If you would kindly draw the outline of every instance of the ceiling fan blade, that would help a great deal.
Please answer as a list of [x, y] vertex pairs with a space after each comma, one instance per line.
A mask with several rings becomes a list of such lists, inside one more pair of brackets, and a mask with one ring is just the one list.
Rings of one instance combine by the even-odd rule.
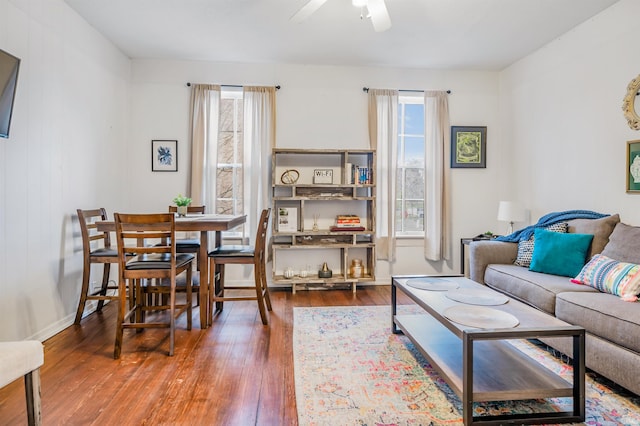
[[368, 0], [367, 4], [367, 8], [370, 15], [375, 32], [382, 32], [388, 30], [391, 26], [391, 21], [384, 0]]
[[323, 5], [327, 0], [309, 0], [306, 4], [299, 9], [289, 20], [295, 23], [299, 23], [306, 19]]

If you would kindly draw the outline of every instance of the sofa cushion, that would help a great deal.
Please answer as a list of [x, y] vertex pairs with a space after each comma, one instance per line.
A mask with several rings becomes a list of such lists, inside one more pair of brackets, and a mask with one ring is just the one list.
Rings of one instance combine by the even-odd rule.
[[555, 311], [556, 294], [563, 292], [570, 291], [591, 292], [601, 294], [595, 289], [588, 286], [577, 285], [570, 282], [569, 278], [555, 275], [538, 273], [512, 264], [491, 264], [486, 268], [484, 280], [486, 285], [507, 295], [537, 308], [552, 315]]
[[601, 254], [597, 254], [585, 265], [577, 276], [571, 281], [574, 283], [587, 285], [595, 288], [602, 292], [620, 296], [623, 300], [633, 302], [637, 300], [640, 293], [640, 265], [631, 263], [619, 262]]
[[640, 304], [623, 302], [618, 296], [602, 293], [574, 292], [565, 292], [557, 295], [556, 308], [556, 316], [560, 319], [575, 325], [582, 326], [588, 332], [636, 352], [640, 352]]
[[[535, 244], [535, 234], [528, 239], [520, 241], [518, 243], [518, 251], [516, 259], [514, 264], [525, 267], [529, 267], [531, 262]], [[561, 233], [566, 233], [569, 225], [565, 222], [555, 223], [544, 228], [549, 231]]]
[[609, 238], [609, 242], [602, 251], [602, 254], [615, 260], [637, 264], [640, 264], [640, 227], [633, 227], [620, 222], [615, 227]]
[[615, 227], [620, 221], [619, 214], [615, 214], [598, 219], [576, 219], [568, 221], [568, 228], [567, 232], [572, 233], [592, 234], [594, 236], [587, 258], [590, 259], [593, 255], [601, 253], [604, 248], [609, 241], [609, 237], [613, 231]]
[[543, 229], [535, 229], [535, 235], [536, 243], [534, 249], [530, 270], [544, 273], [571, 277], [575, 277], [581, 270], [585, 263], [587, 253], [594, 235], [589, 234], [564, 234], [553, 232]]

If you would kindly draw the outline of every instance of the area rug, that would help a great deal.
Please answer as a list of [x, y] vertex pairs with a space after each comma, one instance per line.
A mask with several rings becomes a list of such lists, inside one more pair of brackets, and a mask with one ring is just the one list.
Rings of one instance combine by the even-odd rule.
[[[293, 343], [296, 399], [300, 425], [462, 425], [461, 401], [404, 335], [392, 335], [390, 329], [390, 306], [372, 306], [368, 307], [340, 307], [294, 308], [294, 322]], [[588, 373], [586, 383], [586, 425], [640, 425], [640, 398], [628, 393], [594, 374]], [[475, 415], [517, 413], [536, 411], [569, 411], [571, 400], [563, 397], [550, 399], [476, 404], [474, 408]], [[572, 367], [558, 359], [543, 346], [526, 341], [512, 341], [517, 348], [552, 370], [571, 381]], [[416, 306], [398, 307], [399, 313], [420, 313]]]

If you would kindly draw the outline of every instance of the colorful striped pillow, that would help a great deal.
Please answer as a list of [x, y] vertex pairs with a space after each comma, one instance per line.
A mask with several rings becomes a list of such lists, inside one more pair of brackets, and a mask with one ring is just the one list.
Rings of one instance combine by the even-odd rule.
[[636, 301], [640, 292], [640, 265], [616, 261], [608, 257], [601, 254], [597, 254], [583, 267], [581, 271], [571, 282], [578, 284], [584, 284], [595, 288], [600, 291], [620, 296], [624, 301]]

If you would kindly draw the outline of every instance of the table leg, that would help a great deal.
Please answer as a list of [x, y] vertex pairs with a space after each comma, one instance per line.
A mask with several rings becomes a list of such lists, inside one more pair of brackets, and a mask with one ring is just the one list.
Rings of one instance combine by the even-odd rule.
[[585, 408], [585, 376], [586, 372], [585, 359], [585, 331], [583, 330], [578, 334], [573, 336], [573, 415], [584, 421], [586, 413]]
[[470, 335], [463, 331], [462, 378], [462, 398], [463, 424], [466, 426], [473, 423], [473, 359], [474, 353], [473, 344], [474, 342]]
[[209, 290], [208, 265], [209, 265], [208, 258], [208, 231], [201, 231], [200, 236], [200, 250], [199, 254], [200, 264], [199, 280], [200, 286], [199, 290], [200, 306], [200, 325], [201, 329], [206, 329], [209, 325], [209, 293], [208, 295]]
[[465, 245], [463, 241], [463, 239], [461, 239], [460, 260], [461, 264], [460, 269], [460, 274], [464, 276], [465, 272]]
[[397, 313], [397, 288], [395, 284], [394, 280], [392, 277], [391, 294], [391, 329], [393, 334], [401, 334], [400, 330], [397, 327], [395, 321], [395, 317]]

